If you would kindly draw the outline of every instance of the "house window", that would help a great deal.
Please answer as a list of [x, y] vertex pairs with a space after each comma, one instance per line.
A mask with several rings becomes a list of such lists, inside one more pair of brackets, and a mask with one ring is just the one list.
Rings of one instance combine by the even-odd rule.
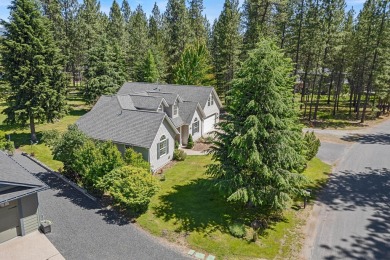
[[173, 106], [173, 115], [177, 115], [178, 113], [178, 107], [176, 101]]
[[192, 125], [192, 135], [194, 135], [194, 134], [199, 132], [199, 122], [197, 118], [195, 118], [194, 123]]
[[169, 153], [168, 147], [168, 140], [164, 134], [160, 139], [160, 141], [157, 145], [157, 154], [158, 159], [163, 156]]
[[163, 106], [161, 103], [160, 106], [158, 108], [158, 112], [163, 112]]
[[208, 106], [210, 106], [214, 104], [214, 99], [212, 95], [211, 93], [208, 99]]

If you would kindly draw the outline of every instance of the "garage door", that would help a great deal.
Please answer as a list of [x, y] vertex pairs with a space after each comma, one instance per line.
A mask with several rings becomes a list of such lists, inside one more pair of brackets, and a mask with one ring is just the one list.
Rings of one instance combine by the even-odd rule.
[[216, 122], [215, 115], [215, 114], [205, 119], [204, 122], [203, 133], [207, 133], [213, 130], [214, 130], [214, 126]]
[[0, 243], [4, 242], [10, 239], [17, 237], [21, 233], [20, 230], [20, 223], [18, 210], [18, 206], [16, 201], [14, 201], [9, 204], [9, 205], [4, 207], [0, 207]]

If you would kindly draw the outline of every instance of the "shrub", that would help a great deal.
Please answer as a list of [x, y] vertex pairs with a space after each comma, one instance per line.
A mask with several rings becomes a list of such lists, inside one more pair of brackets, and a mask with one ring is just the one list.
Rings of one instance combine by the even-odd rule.
[[133, 149], [129, 148], [127, 148], [125, 153], [124, 158], [125, 163], [134, 167], [138, 167], [143, 168], [147, 170], [150, 170], [150, 164], [146, 161], [143, 159], [142, 154], [135, 152]]
[[85, 188], [90, 189], [94, 189], [94, 191], [102, 191], [98, 184], [103, 177], [114, 169], [123, 166], [124, 162], [120, 153], [116, 146], [110, 142], [100, 142], [96, 143], [91, 140], [87, 140], [83, 146], [76, 150], [74, 154], [75, 160], [73, 164], [73, 169], [80, 174], [82, 183]]
[[174, 148], [177, 149], [179, 148], [180, 144], [178, 141], [175, 141], [175, 145]]
[[58, 130], [47, 130], [42, 132], [42, 136], [41, 141], [45, 143], [46, 144], [50, 147], [54, 147], [59, 141], [61, 136]]
[[54, 159], [60, 161], [64, 163], [64, 170], [69, 173], [75, 171], [73, 168], [73, 164], [75, 160], [75, 154], [74, 156], [75, 151], [81, 147], [88, 139], [86, 135], [78, 129], [76, 125], [68, 125], [68, 131], [61, 135], [59, 139], [52, 148], [53, 156]]
[[194, 144], [193, 139], [191, 133], [188, 138], [187, 147], [188, 149], [192, 149], [194, 146]]
[[102, 179], [106, 188], [112, 197], [115, 203], [137, 215], [146, 211], [150, 202], [151, 197], [158, 191], [158, 182], [146, 169], [129, 166], [124, 166], [116, 169], [111, 172]]
[[173, 159], [177, 161], [183, 161], [185, 160], [187, 155], [183, 150], [175, 149], [173, 155]]
[[306, 132], [304, 136], [304, 140], [306, 147], [306, 153], [305, 155], [307, 160], [310, 160], [314, 158], [318, 152], [319, 148], [321, 144], [319, 139], [315, 136], [314, 132], [308, 132], [310, 131]]
[[235, 237], [240, 238], [242, 238], [246, 236], [246, 230], [244, 224], [237, 222], [233, 222], [235, 223], [229, 224], [228, 228], [230, 233]]
[[0, 131], [0, 150], [7, 150], [10, 155], [14, 155], [13, 154], [15, 150], [14, 142], [9, 140], [8, 139], [6, 133], [2, 131]]

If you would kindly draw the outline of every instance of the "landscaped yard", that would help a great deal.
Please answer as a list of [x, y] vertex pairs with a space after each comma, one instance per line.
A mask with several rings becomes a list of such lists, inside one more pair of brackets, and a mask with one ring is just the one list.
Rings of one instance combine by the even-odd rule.
[[[0, 130], [1, 130], [11, 135], [11, 140], [15, 142], [15, 146], [23, 152], [34, 153], [35, 157], [56, 171], [63, 166], [62, 162], [54, 160], [49, 147], [41, 143], [30, 145], [30, 131], [29, 127], [23, 127], [12, 125], [7, 125], [3, 122], [7, 116], [1, 113], [5, 108], [5, 102], [2, 103], [0, 103]], [[69, 112], [67, 115], [58, 121], [53, 123], [40, 124], [36, 124], [36, 129], [38, 140], [39, 140], [43, 131], [55, 129], [61, 132], [65, 131], [69, 125], [74, 123], [84, 114], [90, 109], [77, 93], [70, 93], [68, 98]]]
[[[165, 181], [161, 182], [161, 188], [158, 194], [153, 197], [148, 211], [138, 218], [138, 223], [155, 235], [164, 237], [171, 241], [186, 245], [193, 249], [213, 254], [220, 258], [228, 259], [263, 258], [272, 259], [276, 257], [282, 259], [295, 254], [299, 251], [301, 236], [300, 230], [309, 210], [297, 210], [292, 208], [285, 211], [284, 218], [273, 223], [262, 237], [261, 235], [256, 243], [250, 242], [251, 234], [249, 228], [245, 239], [236, 238], [230, 235], [228, 228], [230, 223], [237, 222], [248, 222], [251, 218], [251, 213], [241, 208], [227, 203], [220, 197], [216, 191], [208, 187], [210, 180], [205, 174], [205, 166], [211, 162], [210, 156], [188, 156], [185, 162], [179, 162], [165, 172]], [[304, 174], [317, 183], [322, 183], [327, 177], [331, 167], [316, 158], [309, 163]]]

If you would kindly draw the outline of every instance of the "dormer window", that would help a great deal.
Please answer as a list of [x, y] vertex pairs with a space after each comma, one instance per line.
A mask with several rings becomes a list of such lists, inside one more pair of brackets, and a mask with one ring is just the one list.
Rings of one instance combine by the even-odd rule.
[[178, 113], [178, 106], [176, 101], [173, 106], [173, 114], [175, 117]]
[[158, 112], [163, 112], [164, 110], [163, 111], [163, 106], [161, 103], [160, 106], [158, 108]]
[[210, 106], [214, 104], [214, 99], [212, 94], [211, 93], [208, 99], [208, 106]]

